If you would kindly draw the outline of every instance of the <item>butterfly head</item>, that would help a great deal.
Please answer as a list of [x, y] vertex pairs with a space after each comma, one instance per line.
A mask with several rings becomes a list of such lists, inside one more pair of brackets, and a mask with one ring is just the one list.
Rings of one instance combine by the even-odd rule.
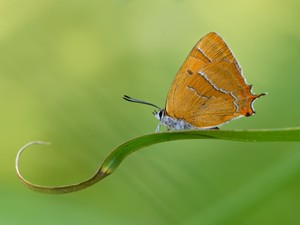
[[154, 110], [153, 114], [155, 117], [156, 118], [160, 121], [162, 120], [165, 115], [165, 110], [164, 109], [160, 109], [159, 111]]

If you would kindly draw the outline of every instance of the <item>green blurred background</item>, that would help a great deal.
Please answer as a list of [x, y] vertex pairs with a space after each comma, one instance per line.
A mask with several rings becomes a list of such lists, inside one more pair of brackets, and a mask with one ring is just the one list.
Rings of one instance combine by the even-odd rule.
[[299, 126], [300, 112], [299, 98], [300, 76], [300, 45], [299, 12], [300, 4], [298, 0], [261, 1], [257, 0], [237, 1], [205, 1], [155, 0], [151, 1], [125, 0], [100, 1], [92, 0], [67, 1], [31, 0], [26, 1], [14, 0], [10, 1], [0, 0], [0, 91], [1, 105], [0, 224], [52, 224], [128, 224], [132, 225], [139, 224], [229, 224], [233, 225], [268, 224], [300, 224], [300, 153], [299, 144], [287, 143], [244, 143], [208, 140], [180, 141], [152, 146], [134, 154], [124, 161], [115, 173], [95, 186], [77, 193], [65, 195], [45, 195], [28, 190], [17, 180], [14, 169], [14, 160], [19, 147], [32, 140], [52, 141], [51, 147], [34, 146], [22, 156], [20, 165], [23, 175], [31, 181], [42, 185], [60, 185], [78, 182], [92, 175], [112, 149], [128, 139], [154, 131], [158, 123], [152, 115], [150, 107], [127, 103], [121, 97], [126, 94], [163, 106], [170, 85], [177, 71], [190, 50], [200, 37], [211, 31], [216, 31], [226, 40], [241, 64], [248, 82], [256, 93], [268, 92], [267, 96], [255, 102], [256, 116], [236, 120], [224, 125], [223, 129], [277, 128]]

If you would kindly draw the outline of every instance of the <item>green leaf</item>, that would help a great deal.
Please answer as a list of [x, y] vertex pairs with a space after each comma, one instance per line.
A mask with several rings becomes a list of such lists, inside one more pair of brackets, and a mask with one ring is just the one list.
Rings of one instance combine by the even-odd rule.
[[144, 147], [164, 142], [170, 141], [190, 139], [212, 139], [236, 141], [247, 142], [300, 142], [300, 128], [288, 128], [286, 129], [271, 129], [249, 130], [196, 130], [169, 132], [155, 133], [141, 136], [130, 140], [122, 144], [112, 151], [108, 157], [104, 161], [94, 176], [87, 180], [80, 183], [66, 186], [56, 186], [52, 187], [33, 184], [26, 180], [21, 174], [18, 167], [20, 154], [28, 147], [34, 144], [46, 144], [48, 143], [37, 141], [31, 142], [22, 147], [18, 153], [16, 159], [16, 168], [17, 174], [23, 184], [33, 190], [46, 193], [57, 194], [68, 193], [81, 190], [98, 182], [115, 171], [122, 161], [130, 154]]

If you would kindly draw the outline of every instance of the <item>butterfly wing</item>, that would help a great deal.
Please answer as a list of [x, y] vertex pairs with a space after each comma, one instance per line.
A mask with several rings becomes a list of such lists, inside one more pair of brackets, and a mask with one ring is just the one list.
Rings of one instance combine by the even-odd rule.
[[172, 84], [168, 94], [166, 105], [166, 114], [171, 117], [184, 120], [194, 126], [200, 128], [216, 127], [232, 119], [242, 116], [249, 116], [254, 113], [252, 106], [252, 102], [261, 95], [256, 95], [251, 93], [251, 86], [247, 85], [242, 75], [242, 69], [232, 53], [222, 38], [215, 33], [211, 32], [203, 37], [193, 48], [178, 72]]

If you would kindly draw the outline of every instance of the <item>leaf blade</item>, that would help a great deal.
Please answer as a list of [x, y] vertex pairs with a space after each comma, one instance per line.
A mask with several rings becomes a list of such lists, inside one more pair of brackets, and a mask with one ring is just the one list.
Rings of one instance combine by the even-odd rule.
[[103, 179], [114, 172], [126, 157], [140, 149], [152, 145], [169, 141], [193, 139], [201, 139], [224, 140], [232, 141], [253, 142], [300, 142], [300, 128], [296, 127], [295, 128], [275, 129], [245, 130], [194, 130], [170, 132], [154, 133], [134, 138], [122, 144], [113, 150], [104, 161], [96, 173], [90, 178], [82, 182], [65, 186], [43, 186], [34, 184], [26, 180], [19, 171], [19, 157], [26, 148], [34, 144], [41, 144], [41, 142], [31, 142], [22, 147], [18, 153], [16, 159], [16, 169], [18, 177], [24, 185], [33, 190], [40, 192], [54, 194], [60, 194], [69, 193], [81, 190], [91, 186]]

